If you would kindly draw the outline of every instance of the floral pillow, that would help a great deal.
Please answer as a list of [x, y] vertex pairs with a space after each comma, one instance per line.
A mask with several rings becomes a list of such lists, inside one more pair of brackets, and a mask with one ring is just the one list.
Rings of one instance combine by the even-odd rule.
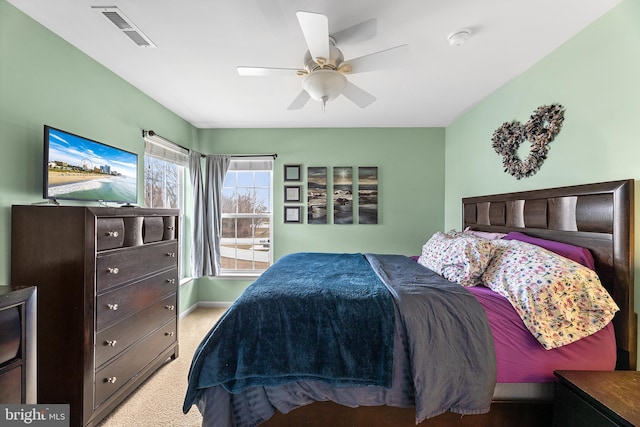
[[465, 286], [474, 286], [480, 283], [480, 277], [487, 266], [493, 254], [494, 249], [489, 240], [477, 238], [473, 236], [460, 233], [448, 233], [436, 232], [422, 248], [422, 253], [418, 260], [420, 264], [432, 270], [447, 279]]
[[484, 239], [493, 240], [500, 239], [508, 235], [504, 233], [486, 232], [476, 230], [472, 230], [470, 227], [466, 227], [464, 231], [465, 234], [469, 234], [473, 235], [477, 237], [486, 238]]
[[591, 253], [588, 249], [581, 247], [565, 243], [538, 238], [517, 232], [509, 232], [504, 238], [504, 240], [517, 240], [533, 244], [539, 246], [564, 257], [575, 261], [595, 271], [595, 262]]
[[619, 308], [603, 286], [595, 272], [576, 262], [534, 245], [516, 240], [508, 241], [501, 240], [492, 242], [496, 249], [494, 256], [482, 277], [483, 284], [508, 299], [529, 330], [545, 349], [551, 349], [565, 345], [597, 332], [609, 323]]

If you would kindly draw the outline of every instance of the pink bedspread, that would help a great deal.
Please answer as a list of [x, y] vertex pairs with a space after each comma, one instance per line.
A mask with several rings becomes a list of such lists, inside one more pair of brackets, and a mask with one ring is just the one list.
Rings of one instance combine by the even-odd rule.
[[520, 318], [507, 299], [483, 286], [467, 287], [479, 301], [486, 311], [494, 339], [497, 367], [497, 383], [517, 383], [554, 382], [553, 370], [614, 370], [616, 361], [616, 344], [613, 326], [610, 322], [605, 328], [590, 336], [570, 344], [551, 350], [545, 350], [526, 328]]

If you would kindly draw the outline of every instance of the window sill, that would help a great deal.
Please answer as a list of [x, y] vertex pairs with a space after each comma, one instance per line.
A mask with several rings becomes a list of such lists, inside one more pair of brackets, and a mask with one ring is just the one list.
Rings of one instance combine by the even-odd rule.
[[184, 277], [180, 279], [180, 287], [181, 287], [193, 281], [193, 278], [191, 277]]
[[253, 274], [242, 272], [237, 273], [227, 273], [210, 278], [216, 281], [216, 279], [221, 280], [254, 280], [259, 277], [263, 273], [251, 273]]
[[[205, 277], [211, 280], [238, 280], [238, 281], [242, 280], [246, 281], [247, 280], [254, 280], [258, 278], [261, 274], [253, 274], [239, 273], [237, 274], [227, 274], [219, 276], [207, 276]], [[185, 277], [180, 279], [180, 287], [185, 285], [194, 281], [194, 277]]]

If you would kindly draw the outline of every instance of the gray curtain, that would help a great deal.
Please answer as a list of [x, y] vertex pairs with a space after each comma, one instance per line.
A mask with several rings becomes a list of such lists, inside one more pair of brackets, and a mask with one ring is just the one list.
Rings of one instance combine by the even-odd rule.
[[219, 274], [220, 268], [221, 209], [222, 191], [225, 176], [231, 161], [231, 157], [227, 155], [212, 155], [206, 156], [206, 176], [203, 180], [201, 162], [201, 154], [191, 150], [189, 160], [189, 168], [193, 194], [194, 213], [193, 218], [193, 227], [194, 231], [191, 256], [192, 266], [192, 277], [215, 276]]
[[222, 200], [222, 190], [225, 176], [229, 167], [231, 161], [231, 157], [227, 155], [207, 155], [206, 159], [205, 204], [206, 208], [205, 225], [206, 243], [204, 249], [207, 256], [206, 275], [211, 276], [218, 276], [220, 269], [220, 250], [221, 228]]
[[207, 269], [205, 267], [207, 264], [204, 247], [205, 245], [205, 220], [206, 216], [205, 205], [205, 196], [203, 182], [201, 163], [201, 154], [191, 150], [189, 156], [189, 171], [193, 194], [193, 235], [191, 249], [191, 264], [192, 270], [191, 275], [195, 278], [201, 277], [206, 274]]

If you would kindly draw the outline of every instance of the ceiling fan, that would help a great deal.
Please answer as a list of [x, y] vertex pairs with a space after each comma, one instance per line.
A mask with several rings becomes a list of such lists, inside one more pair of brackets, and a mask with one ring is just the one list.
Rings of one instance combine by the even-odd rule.
[[405, 44], [345, 61], [342, 52], [335, 44], [344, 40], [364, 40], [374, 37], [376, 21], [372, 19], [350, 27], [330, 35], [328, 28], [328, 19], [325, 15], [299, 10], [296, 14], [308, 48], [304, 58], [304, 68], [281, 68], [238, 66], [237, 71], [242, 76], [295, 75], [302, 76], [302, 90], [289, 106], [289, 110], [302, 109], [311, 98], [321, 102], [324, 111], [327, 102], [333, 100], [341, 94], [360, 107], [365, 108], [376, 100], [374, 96], [349, 81], [344, 75], [380, 70], [404, 65], [409, 59], [409, 46]]

